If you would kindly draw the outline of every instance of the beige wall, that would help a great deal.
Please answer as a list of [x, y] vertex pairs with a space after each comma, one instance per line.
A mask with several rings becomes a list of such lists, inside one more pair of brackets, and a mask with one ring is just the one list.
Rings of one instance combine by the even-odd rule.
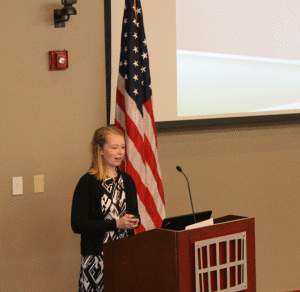
[[[1, 74], [0, 123], [1, 142], [0, 147], [0, 292], [39, 292], [76, 291], [77, 287], [80, 257], [78, 236], [73, 234], [70, 227], [70, 210], [73, 190], [79, 178], [86, 170], [90, 163], [89, 144], [93, 131], [98, 127], [106, 124], [103, 1], [92, 0], [87, 3], [80, 1], [76, 4], [78, 15], [72, 17], [64, 29], [53, 29], [52, 13], [54, 8], [61, 8], [60, 1], [31, 0], [20, 2], [4, 0], [1, 8], [0, 61]], [[300, 123], [236, 127], [198, 128], [179, 130], [161, 130], [158, 134], [159, 152], [165, 192], [167, 216], [171, 216], [191, 212], [185, 179], [174, 168], [179, 164], [189, 177], [196, 211], [212, 209], [215, 218], [229, 213], [256, 217], [257, 283], [259, 292], [295, 290], [300, 288], [299, 275], [300, 250], [299, 219], [299, 192], [300, 184], [298, 177], [300, 170]], [[60, 72], [48, 72], [48, 50], [68, 49], [70, 64], [68, 70]], [[24, 195], [12, 196], [11, 181], [13, 176], [24, 176]], [[37, 194], [33, 193], [33, 176], [38, 174], [46, 175], [45, 193]]]

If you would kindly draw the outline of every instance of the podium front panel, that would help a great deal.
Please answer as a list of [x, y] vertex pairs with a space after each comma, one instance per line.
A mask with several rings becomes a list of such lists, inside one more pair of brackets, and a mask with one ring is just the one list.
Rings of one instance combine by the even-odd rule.
[[177, 241], [177, 232], [160, 229], [155, 229], [113, 242], [104, 245], [104, 270], [105, 292], [131, 292], [135, 291], [148, 292], [179, 292], [178, 260]]
[[[196, 292], [195, 271], [195, 258], [194, 254], [195, 250], [194, 246], [195, 242], [232, 234], [242, 232], [246, 232], [247, 236], [246, 242], [247, 264], [247, 288], [236, 291], [255, 292], [256, 290], [256, 279], [255, 256], [255, 245], [254, 222], [254, 218], [248, 218], [244, 217], [238, 218], [234, 218], [227, 217], [231, 219], [214, 225], [196, 229], [178, 232], [178, 252], [179, 274], [179, 278], [180, 292]], [[212, 289], [208, 291], [216, 291], [218, 290]], [[230, 221], [232, 219], [235, 221]]]

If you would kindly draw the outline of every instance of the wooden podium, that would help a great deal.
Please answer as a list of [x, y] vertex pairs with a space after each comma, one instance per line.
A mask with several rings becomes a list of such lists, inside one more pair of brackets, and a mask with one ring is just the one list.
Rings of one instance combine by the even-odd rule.
[[256, 292], [255, 243], [254, 218], [235, 215], [229, 215], [214, 220], [214, 225], [185, 231], [174, 231], [163, 229], [155, 229], [116, 241], [104, 245], [105, 281], [105, 292], [111, 292], [206, 292], [221, 291], [225, 292], [238, 291]]

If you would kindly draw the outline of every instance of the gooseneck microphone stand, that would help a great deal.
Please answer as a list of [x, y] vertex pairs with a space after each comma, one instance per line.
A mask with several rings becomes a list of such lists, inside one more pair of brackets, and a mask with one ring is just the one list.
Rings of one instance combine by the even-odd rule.
[[187, 181], [189, 193], [191, 204], [193, 215], [195, 224], [196, 222], [197, 224], [195, 214], [194, 212], [194, 208], [193, 205], [192, 198], [190, 190], [189, 182], [187, 177], [182, 170], [180, 166], [176, 166], [176, 169], [184, 175]]

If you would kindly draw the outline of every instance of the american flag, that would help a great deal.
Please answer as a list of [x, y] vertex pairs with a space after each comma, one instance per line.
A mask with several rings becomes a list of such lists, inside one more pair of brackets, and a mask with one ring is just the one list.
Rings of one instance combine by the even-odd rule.
[[142, 10], [140, 0], [125, 0], [125, 8], [122, 27], [121, 46], [116, 104], [115, 125], [125, 133], [126, 147], [125, 163], [126, 165], [126, 172], [130, 174], [134, 180], [137, 188], [139, 208], [141, 219], [141, 224], [136, 232], [143, 232], [143, 231], [161, 227], [162, 220], [165, 218], [165, 202], [157, 149], [157, 137], [152, 106], [152, 96], [151, 81], [149, 67], [149, 59], [143, 21]]

